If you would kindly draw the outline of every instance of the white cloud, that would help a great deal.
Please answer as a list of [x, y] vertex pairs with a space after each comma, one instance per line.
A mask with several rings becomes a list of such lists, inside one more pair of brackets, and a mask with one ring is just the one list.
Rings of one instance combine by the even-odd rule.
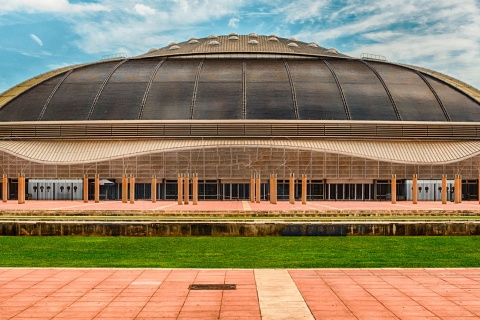
[[30, 36], [38, 45], [43, 46], [43, 42], [38, 36], [34, 34], [30, 34]]
[[136, 4], [134, 7], [134, 11], [138, 14], [143, 16], [154, 15], [156, 11], [156, 10], [146, 5], [140, 4]]
[[42, 12], [63, 13], [75, 13], [86, 12], [107, 11], [109, 7], [95, 3], [83, 3], [79, 4], [71, 3], [67, 0], [15, 0], [16, 1], [8, 0], [0, 0], [0, 14], [4, 13], [13, 12], [42, 13]]
[[228, 26], [235, 28], [239, 27], [238, 26], [239, 21], [240, 23], [240, 19], [236, 18], [231, 18], [228, 23]]

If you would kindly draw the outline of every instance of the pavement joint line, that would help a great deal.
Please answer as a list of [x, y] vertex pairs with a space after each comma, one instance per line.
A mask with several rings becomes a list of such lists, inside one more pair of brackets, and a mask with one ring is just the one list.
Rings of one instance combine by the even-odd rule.
[[305, 301], [297, 286], [287, 270], [273, 269], [254, 269], [255, 279], [257, 286], [257, 291], [262, 319], [274, 319], [278, 320], [297, 319], [302, 319], [313, 320], [315, 319]]
[[249, 205], [248, 201], [242, 201], [243, 210], [246, 211], [252, 211], [250, 204]]

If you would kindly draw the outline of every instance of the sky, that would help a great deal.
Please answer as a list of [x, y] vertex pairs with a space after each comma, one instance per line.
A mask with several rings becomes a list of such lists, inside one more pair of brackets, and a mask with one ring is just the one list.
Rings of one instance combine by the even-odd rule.
[[480, 89], [480, 0], [258, 0], [10, 0], [0, 0], [0, 93], [34, 76], [64, 66], [101, 60], [103, 56], [123, 54], [130, 57], [145, 53], [150, 49], [167, 46], [171, 42], [187, 41], [190, 37], [206, 37], [212, 34], [223, 35], [231, 33], [247, 34], [254, 32], [264, 35], [275, 34], [280, 37], [295, 37], [300, 41], [315, 42], [325, 48], [336, 48], [339, 52], [358, 58], [364, 53], [384, 56], [388, 61], [416, 65], [450, 75]]

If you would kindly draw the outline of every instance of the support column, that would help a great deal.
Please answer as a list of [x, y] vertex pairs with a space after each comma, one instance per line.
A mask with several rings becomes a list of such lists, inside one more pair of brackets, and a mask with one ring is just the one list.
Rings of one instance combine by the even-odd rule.
[[128, 179], [126, 174], [123, 174], [122, 177], [122, 203], [127, 203], [128, 201]]
[[189, 204], [189, 175], [187, 174], [185, 174], [184, 179], [184, 204], [187, 205]]
[[100, 189], [99, 174], [95, 174], [95, 177], [94, 198], [95, 203], [99, 203], [100, 195]]
[[461, 191], [462, 193], [461, 186], [462, 188], [461, 181], [461, 176], [459, 175], [455, 175], [454, 186], [454, 203], [456, 204], [461, 203]]
[[396, 204], [396, 192], [397, 194], [396, 185], [396, 174], [392, 175], [391, 184], [391, 202], [392, 204]]
[[413, 175], [412, 188], [412, 200], [413, 204], [417, 204], [418, 196], [418, 175], [416, 174]]
[[447, 177], [446, 175], [442, 175], [442, 191], [441, 189], [442, 195], [442, 204], [446, 204], [447, 202]]
[[273, 198], [274, 198], [273, 194], [274, 190], [273, 183], [273, 174], [270, 174], [269, 185], [270, 203], [273, 204]]
[[256, 198], [256, 203], [260, 203], [261, 197], [261, 181], [260, 174], [258, 174], [255, 180], [256, 184], [255, 188]]
[[303, 174], [302, 177], [302, 205], [305, 205], [307, 202], [307, 178], [305, 174]]
[[157, 187], [157, 180], [156, 175], [154, 175], [152, 176], [151, 191], [151, 195], [152, 203], [156, 203]]
[[25, 178], [21, 173], [18, 178], [18, 204], [24, 204], [25, 202]]
[[88, 176], [86, 175], [84, 175], [83, 188], [83, 195], [84, 203], [88, 203]]
[[182, 205], [183, 203], [183, 191], [182, 193], [183, 187], [183, 176], [182, 174], [178, 174], [177, 182], [178, 186], [178, 205]]
[[130, 177], [130, 204], [134, 204], [135, 200], [135, 178], [133, 174]]
[[294, 204], [295, 202], [295, 182], [294, 173], [292, 173], [290, 174], [289, 185], [289, 202], [290, 204]]
[[198, 174], [196, 173], [193, 174], [192, 182], [193, 186], [193, 196], [192, 194], [193, 200], [193, 205], [197, 205], [198, 203]]
[[253, 203], [255, 202], [255, 173], [253, 173], [250, 180], [250, 202]]
[[2, 185], [2, 200], [3, 202], [7, 202], [8, 196], [8, 178], [6, 174], [3, 174]]
[[462, 203], [462, 176], [460, 175], [458, 175], [458, 195], [457, 193], [458, 199], [458, 203]]
[[275, 174], [273, 174], [273, 187], [274, 193], [273, 191], [274, 199], [273, 197], [274, 201], [273, 204], [277, 204], [278, 195], [277, 184], [277, 175]]

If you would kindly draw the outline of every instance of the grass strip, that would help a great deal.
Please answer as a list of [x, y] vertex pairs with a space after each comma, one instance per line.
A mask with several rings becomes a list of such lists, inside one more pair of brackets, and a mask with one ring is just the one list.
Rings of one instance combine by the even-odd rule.
[[480, 267], [480, 237], [390, 237], [377, 236], [373, 237], [257, 237], [253, 238], [239, 237], [130, 238], [124, 237], [0, 237], [0, 267], [90, 267], [155, 268], [390, 268], [394, 267], [409, 268], [427, 268]]

